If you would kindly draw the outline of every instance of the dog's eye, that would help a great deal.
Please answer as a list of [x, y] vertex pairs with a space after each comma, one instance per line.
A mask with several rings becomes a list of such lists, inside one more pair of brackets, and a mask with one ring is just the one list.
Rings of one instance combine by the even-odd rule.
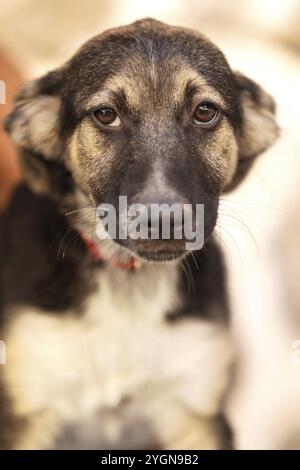
[[203, 102], [198, 105], [193, 115], [193, 119], [195, 123], [206, 127], [210, 126], [216, 122], [219, 116], [219, 112], [217, 108], [212, 104], [207, 102]]
[[120, 119], [113, 109], [109, 108], [101, 108], [93, 112], [95, 118], [102, 124], [108, 126], [119, 126], [121, 121], [120, 120]]

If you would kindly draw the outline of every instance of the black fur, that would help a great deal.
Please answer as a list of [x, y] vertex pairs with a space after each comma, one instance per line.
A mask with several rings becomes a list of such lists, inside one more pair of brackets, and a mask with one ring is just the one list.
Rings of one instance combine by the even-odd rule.
[[7, 211], [0, 218], [0, 278], [2, 307], [5, 311], [10, 304], [31, 304], [42, 309], [50, 310], [57, 314], [61, 314], [67, 309], [71, 308], [76, 311], [81, 302], [91, 291], [92, 272], [97, 268], [88, 254], [80, 236], [66, 221], [64, 217], [59, 213], [56, 203], [47, 196], [37, 196], [24, 184], [17, 188]]

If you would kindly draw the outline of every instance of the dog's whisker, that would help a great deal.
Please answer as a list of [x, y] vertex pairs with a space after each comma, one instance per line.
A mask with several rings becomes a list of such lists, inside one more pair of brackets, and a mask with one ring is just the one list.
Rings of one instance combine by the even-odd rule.
[[221, 245], [223, 251], [224, 250], [226, 252], [227, 260], [228, 260], [227, 262], [231, 263], [231, 249], [228, 243], [228, 240], [224, 237], [222, 235], [218, 230], [217, 226], [216, 228], [213, 235], [217, 242], [217, 243]]
[[223, 221], [227, 224], [229, 223], [235, 228], [236, 228], [246, 234], [250, 239], [255, 247], [255, 248], [258, 253], [258, 247], [257, 242], [252, 232], [249, 227], [240, 217], [234, 210], [223, 205], [223, 206], [219, 208], [218, 213], [219, 217], [224, 219], [228, 219]]
[[217, 230], [218, 228], [219, 234], [222, 238], [224, 241], [224, 237], [222, 236], [222, 232], [226, 234], [226, 235], [230, 240], [237, 251], [239, 255], [240, 260], [243, 266], [244, 264], [244, 259], [240, 248], [238, 244], [232, 234], [225, 228], [224, 227], [217, 224], [216, 226]]
[[213, 236], [213, 237], [217, 239], [217, 241], [222, 243], [222, 244], [226, 250], [229, 255], [230, 253], [230, 248], [228, 246], [228, 241], [223, 237], [221, 232], [218, 230], [220, 230], [218, 226], [217, 225], [214, 231]]
[[[57, 251], [57, 259], [61, 258], [60, 257], [61, 250], [63, 245], [65, 241], [69, 235], [67, 232], [68, 232], [68, 228], [67, 228], [60, 241], [59, 244]], [[63, 256], [64, 258], [64, 255]]]
[[188, 288], [188, 293], [190, 293], [191, 292], [191, 288], [190, 277], [188, 272], [184, 264], [184, 260], [180, 260], [180, 265], [184, 273], [186, 280]]
[[188, 290], [189, 295], [190, 294], [194, 294], [195, 292], [195, 284], [192, 272], [186, 258], [182, 258], [184, 259], [181, 259], [180, 264], [182, 268], [186, 278]]
[[193, 251], [191, 251], [189, 252], [192, 258], [197, 269], [198, 270], [199, 270], [199, 266], [194, 254]]
[[270, 210], [275, 211], [281, 212], [283, 214], [289, 214], [290, 212], [284, 208], [270, 205], [262, 204], [257, 202], [241, 201], [232, 200], [227, 198], [228, 197], [224, 198], [221, 197], [219, 201], [223, 204], [227, 204], [227, 203], [240, 206], [247, 209], [249, 207], [256, 207], [260, 209]]
[[68, 216], [69, 216], [76, 213], [80, 213], [88, 210], [93, 212], [96, 211], [96, 207], [91, 206], [89, 207], [79, 208], [68, 212], [63, 215]]
[[187, 261], [188, 260], [184, 258], [183, 261], [186, 262], [187, 269], [190, 275], [191, 285], [191, 294], [194, 294], [196, 289], [195, 286], [195, 282], [194, 278], [193, 273], [189, 264]]

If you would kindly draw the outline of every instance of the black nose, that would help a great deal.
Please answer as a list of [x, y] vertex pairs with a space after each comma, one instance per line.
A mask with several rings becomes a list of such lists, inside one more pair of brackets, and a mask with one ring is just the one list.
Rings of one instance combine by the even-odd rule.
[[184, 221], [184, 216], [183, 205], [180, 203], [174, 203], [170, 204], [163, 202], [159, 204], [147, 204], [147, 219], [145, 222], [147, 225], [148, 230], [149, 238], [164, 239], [174, 238], [182, 233], [182, 229]]
[[134, 201], [135, 203], [142, 204], [144, 208], [144, 216], [142, 219], [143, 231], [148, 233], [148, 238], [161, 240], [166, 239], [181, 239], [183, 235], [184, 215], [188, 207], [186, 206], [187, 202], [177, 194], [154, 194], [141, 196], [138, 201]]

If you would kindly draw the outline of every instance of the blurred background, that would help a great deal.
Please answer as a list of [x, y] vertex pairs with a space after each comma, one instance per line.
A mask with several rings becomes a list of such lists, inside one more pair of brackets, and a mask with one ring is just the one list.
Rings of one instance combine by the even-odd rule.
[[[223, 50], [233, 68], [241, 71], [264, 86], [274, 97], [277, 103], [281, 137], [273, 148], [262, 156], [243, 185], [235, 191], [222, 198], [219, 225], [229, 272], [229, 284], [232, 307], [232, 329], [238, 353], [238, 368], [230, 395], [227, 401], [227, 411], [236, 435], [236, 449], [259, 449], [300, 448], [300, 127], [300, 0], [201, 0], [155, 0], [142, 2], [138, 0], [43, 0], [0, 0], [0, 80], [6, 81], [7, 105], [0, 104], [0, 119], [9, 111], [14, 93], [21, 83], [60, 65], [87, 39], [105, 29], [149, 16], [174, 24], [192, 27], [204, 33]], [[1, 130], [0, 135], [0, 209], [8, 203], [12, 189], [21, 176], [14, 149]]]

